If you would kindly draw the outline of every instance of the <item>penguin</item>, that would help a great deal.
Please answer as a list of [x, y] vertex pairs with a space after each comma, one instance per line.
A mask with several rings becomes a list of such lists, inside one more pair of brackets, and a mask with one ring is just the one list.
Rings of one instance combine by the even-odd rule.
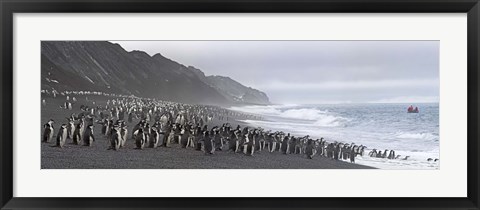
[[177, 115], [175, 119], [175, 124], [181, 124], [181, 116], [179, 115]]
[[128, 133], [127, 126], [124, 124], [123, 123], [120, 130], [121, 142], [120, 147], [125, 147], [126, 142]]
[[133, 127], [132, 134], [132, 138], [134, 138], [134, 133], [139, 129], [144, 127], [145, 123], [145, 122], [144, 120], [140, 120], [139, 123], [138, 123]]
[[381, 157], [382, 158], [386, 158], [387, 156], [387, 152], [390, 151], [386, 149]]
[[57, 135], [56, 144], [57, 147], [63, 148], [64, 145], [67, 137], [67, 126], [65, 124], [61, 124], [63, 125], [59, 128], [59, 131]]
[[145, 146], [147, 146], [148, 148], [149, 144], [151, 131], [152, 130], [149, 124], [147, 122], [143, 130], [143, 133], [145, 137]]
[[181, 144], [182, 136], [182, 130], [183, 126], [179, 124], [175, 124], [174, 127], [175, 128], [174, 139], [175, 143]]
[[133, 120], [133, 114], [134, 113], [130, 112], [128, 114], [128, 121], [130, 124]]
[[[82, 114], [84, 113], [78, 115], [80, 116], [78, 117], [79, 121], [79, 126], [80, 124], [79, 131], [82, 138], [82, 140], [85, 132], [85, 130], [87, 126], [85, 119], [85, 115]], [[77, 126], [76, 130], [78, 128]]]
[[180, 142], [181, 148], [187, 148], [188, 140], [188, 139], [190, 135], [190, 127], [187, 125], [183, 126], [182, 127], [180, 133]]
[[432, 158], [428, 158], [427, 161], [429, 162], [433, 160]]
[[166, 143], [166, 147], [171, 147], [171, 145], [173, 142], [175, 138], [175, 132], [173, 126], [172, 128], [169, 132]]
[[259, 151], [265, 150], [266, 146], [266, 134], [262, 132], [258, 135], [260, 135], [259, 138], [259, 142], [260, 146], [259, 147]]
[[197, 128], [195, 132], [195, 150], [197, 151], [201, 151], [203, 146], [204, 140], [203, 142], [204, 136], [204, 131], [208, 130], [207, 129], [207, 125], [205, 125], [203, 129], [201, 128], [202, 124], [201, 121], [197, 126]]
[[169, 123], [167, 122], [161, 122], [161, 128], [160, 133], [161, 137], [163, 134], [163, 142], [162, 146], [167, 147], [167, 143], [170, 133], [171, 128]]
[[279, 151], [280, 143], [280, 135], [279, 137], [278, 133], [274, 133], [270, 136], [272, 136], [271, 141], [272, 145], [271, 143], [270, 153], [277, 151]]
[[349, 159], [349, 152], [350, 154], [349, 144], [346, 144], [344, 145], [340, 148], [341, 152], [341, 159], [345, 160]]
[[305, 153], [308, 159], [312, 159], [315, 153], [314, 148], [315, 145], [313, 140], [312, 139], [308, 139], [306, 145]]
[[437, 158], [433, 160], [435, 161], [433, 162], [436, 162], [440, 160]]
[[54, 129], [53, 125], [54, 121], [51, 119], [45, 124], [44, 125], [44, 130], [43, 135], [42, 142], [50, 142], [50, 141], [53, 137]]
[[275, 145], [276, 143], [274, 139], [273, 134], [267, 134], [266, 138], [266, 142], [268, 150], [270, 153], [274, 152], [274, 149], [276, 145]]
[[213, 140], [215, 145], [215, 151], [222, 151], [223, 147], [223, 143], [222, 138], [218, 129], [217, 128], [214, 132]]
[[395, 159], [395, 151], [394, 150], [390, 150], [390, 152], [388, 156], [388, 159]]
[[236, 131], [231, 131], [231, 134], [229, 138], [228, 147], [228, 151], [238, 152], [239, 147], [239, 143], [238, 134]]
[[116, 151], [120, 149], [122, 138], [121, 140], [120, 129], [118, 126], [116, 126], [112, 129], [112, 133], [110, 137], [110, 149], [112, 149]]
[[239, 134], [239, 150], [238, 148], [237, 152], [241, 152], [245, 153], [246, 145], [248, 141], [247, 138], [248, 128], [244, 128]]
[[360, 155], [361, 156], [365, 155], [364, 154], [364, 149], [368, 147], [361, 145], [359, 147], [359, 151], [358, 152]]
[[[288, 149], [287, 153], [292, 154], [297, 154], [297, 149], [299, 149], [299, 139], [298, 139], [293, 136], [292, 135], [291, 139], [288, 144]], [[298, 147], [297, 145], [298, 143]]]
[[152, 148], [156, 148], [158, 146], [159, 140], [159, 134], [156, 127], [152, 127], [150, 133], [149, 147]]
[[101, 129], [102, 135], [105, 135], [106, 137], [107, 133], [109, 133], [110, 122], [106, 117], [101, 124], [102, 124], [102, 128]]
[[67, 130], [67, 139], [73, 139], [73, 135], [75, 130], [75, 125], [73, 120], [69, 120], [69, 121], [66, 128]]
[[196, 125], [195, 127], [190, 129], [190, 134], [187, 140], [187, 147], [190, 147], [195, 148], [195, 143], [197, 135], [198, 129], [199, 129]]
[[138, 128], [133, 134], [135, 142], [136, 148], [137, 149], [143, 149], [145, 145], [145, 141], [146, 141], [143, 128]]
[[84, 144], [84, 146], [91, 146], [95, 140], [93, 130], [93, 125], [89, 125], [85, 130], [83, 138]]
[[247, 135], [246, 144], [245, 142], [246, 146], [244, 153], [248, 156], [252, 156], [255, 150], [255, 138], [253, 133], [256, 131], [250, 131]]
[[260, 136], [260, 131], [258, 130], [254, 130], [253, 136], [254, 142], [254, 151], [261, 151], [260, 137], [261, 135]]
[[290, 134], [288, 133], [289, 134], [285, 137], [284, 137], [282, 142], [281, 143], [281, 150], [282, 154], [287, 154], [288, 150], [288, 146], [290, 138]]
[[110, 138], [114, 131], [114, 125], [113, 120], [106, 120], [108, 121], [106, 125], [105, 132], [105, 134], [104, 135], [108, 138], [106, 139], [110, 139]]
[[73, 137], [72, 138], [73, 144], [78, 145], [79, 145], [82, 140], [82, 138], [83, 132], [82, 134], [83, 127], [83, 123], [79, 123], [74, 127], [76, 127], [73, 133]]
[[[313, 154], [314, 156], [319, 153], [318, 152], [318, 151], [320, 143], [319, 139], [313, 140], [312, 138], [313, 150]], [[307, 147], [305, 147], [305, 153], [307, 148]], [[308, 143], [308, 141], [306, 142]], [[308, 146], [308, 144], [306, 145]]]
[[360, 150], [359, 146], [355, 145], [354, 146], [352, 142], [352, 146], [353, 146], [351, 149], [351, 155], [355, 155], [355, 157], [358, 153], [359, 155], [359, 148]]
[[301, 138], [297, 138], [297, 142], [295, 146], [295, 154], [303, 154], [305, 153], [306, 145], [308, 139], [308, 135], [307, 137]]
[[334, 147], [334, 158], [335, 160], [339, 160], [341, 153], [341, 144], [339, 144], [337, 143]]
[[210, 136], [210, 132], [208, 131], [204, 131], [204, 140], [203, 138], [204, 146], [204, 150], [205, 154], [209, 155], [213, 154], [213, 149], [214, 151], [212, 139]]
[[120, 117], [117, 119], [124, 120], [125, 118], [125, 112], [123, 108], [120, 108], [118, 115]]
[[191, 142], [189, 143], [192, 144], [193, 144], [193, 148], [198, 151], [202, 150], [202, 146], [201, 142], [202, 136], [202, 129], [198, 123], [193, 130], [193, 137]]
[[377, 157], [378, 153], [376, 149], [372, 149], [374, 150], [370, 151], [368, 155], [371, 157]]
[[159, 122], [157, 126], [157, 130], [159, 133], [159, 146], [165, 146], [166, 140], [166, 134], [165, 136], [166, 131], [165, 128], [167, 127], [164, 123], [160, 122]]
[[324, 138], [322, 136], [319, 141], [319, 155], [324, 156], [326, 156], [326, 141], [322, 139]]
[[401, 155], [397, 155], [394, 159], [397, 159], [401, 157]]
[[190, 147], [194, 148], [195, 146], [194, 147], [195, 143], [194, 145], [195, 136], [194, 131], [195, 133], [195, 128], [194, 130], [190, 124], [189, 129], [187, 140], [187, 144], [186, 147]]
[[350, 151], [350, 161], [351, 163], [355, 163], [355, 161], [356, 153], [354, 148], [353, 147]]
[[327, 158], [329, 158], [333, 159], [333, 155], [334, 157], [333, 153], [334, 147], [333, 143], [329, 143], [326, 147], [326, 154]]
[[406, 156], [401, 160], [406, 160], [411, 156]]
[[223, 124], [221, 130], [220, 137], [221, 135], [221, 141], [223, 145], [228, 145], [229, 140], [230, 136], [230, 126], [227, 122], [226, 124]]
[[149, 134], [151, 133], [151, 130], [152, 128], [149, 123], [146, 123], [144, 127], [144, 133]]

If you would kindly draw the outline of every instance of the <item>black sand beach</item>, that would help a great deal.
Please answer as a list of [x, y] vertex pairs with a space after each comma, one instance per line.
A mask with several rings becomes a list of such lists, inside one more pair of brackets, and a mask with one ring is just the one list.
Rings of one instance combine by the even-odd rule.
[[202, 152], [193, 150], [193, 148], [183, 149], [176, 145], [171, 148], [160, 147], [155, 149], [147, 148], [143, 150], [137, 150], [133, 149], [133, 141], [128, 142], [126, 148], [118, 151], [107, 150], [108, 145], [104, 142], [95, 142], [94, 146], [88, 147], [73, 145], [67, 145], [62, 149], [54, 147], [50, 147], [50, 144], [42, 143], [42, 169], [367, 169], [372, 168], [366, 166], [339, 161], [331, 160], [327, 158], [317, 156], [312, 159], [307, 159], [301, 155], [284, 155], [280, 153], [274, 153], [260, 152], [252, 156], [230, 152], [217, 152], [213, 155], [206, 155]]
[[[91, 147], [72, 144], [72, 140], [68, 139], [64, 148], [53, 147], [54, 141], [47, 143], [37, 142], [41, 144], [41, 168], [44, 169], [373, 169], [370, 167], [341, 161], [337, 161], [324, 157], [316, 156], [312, 159], [308, 159], [303, 155], [292, 154], [286, 155], [279, 153], [270, 153], [263, 151], [257, 153], [253, 156], [223, 151], [218, 151], [213, 155], [206, 155], [200, 151], [196, 151], [192, 148], [182, 149], [178, 144], [174, 144], [172, 148], [158, 147], [160, 148], [146, 148], [142, 150], [134, 149], [134, 143], [132, 139], [128, 139], [125, 148], [122, 148], [118, 151], [108, 150], [109, 144], [107, 138], [102, 135], [100, 129], [101, 125], [96, 124], [94, 130], [96, 140]], [[58, 98], [45, 98], [48, 106], [42, 106], [41, 125], [50, 119], [56, 120], [53, 141], [58, 131], [58, 127], [67, 122], [66, 117], [79, 112], [78, 105], [74, 106], [72, 110], [67, 110], [59, 108], [64, 100]], [[98, 105], [102, 105], [106, 102], [106, 97], [88, 97]], [[233, 119], [229, 119], [229, 123], [233, 126], [241, 125], [246, 126], [241, 122]], [[131, 123], [127, 123], [130, 137], [131, 128], [139, 121], [135, 120]], [[210, 126], [216, 125], [220, 125], [224, 122], [215, 121], [209, 122]], [[78, 104], [82, 104], [93, 103], [79, 99]], [[41, 136], [42, 128], [39, 134]]]

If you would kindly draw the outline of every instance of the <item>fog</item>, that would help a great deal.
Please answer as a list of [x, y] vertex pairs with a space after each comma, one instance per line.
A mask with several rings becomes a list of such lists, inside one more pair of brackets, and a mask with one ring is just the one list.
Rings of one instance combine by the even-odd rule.
[[265, 92], [273, 103], [306, 104], [335, 103], [387, 103], [438, 102], [439, 98], [439, 41], [433, 41], [111, 41], [119, 44], [128, 51], [137, 50], [144, 51], [151, 55], [159, 53], [166, 57], [188, 66], [193, 66], [202, 70], [207, 75], [217, 75], [228, 76], [245, 85]]

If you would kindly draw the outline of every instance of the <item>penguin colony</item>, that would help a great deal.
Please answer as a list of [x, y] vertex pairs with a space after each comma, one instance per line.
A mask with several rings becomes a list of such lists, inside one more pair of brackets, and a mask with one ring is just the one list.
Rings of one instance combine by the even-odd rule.
[[[133, 144], [136, 149], [142, 150], [146, 148], [170, 147], [174, 144], [180, 145], [181, 148], [191, 148], [197, 151], [201, 151], [210, 156], [221, 151], [235, 153], [242, 153], [248, 156], [253, 156], [258, 152], [290, 154], [302, 155], [308, 159], [312, 159], [315, 155], [337, 160], [344, 160], [355, 163], [355, 158], [359, 155], [363, 157], [366, 146], [339, 142], [328, 142], [322, 138], [318, 139], [313, 139], [308, 136], [298, 137], [279, 131], [267, 131], [261, 128], [241, 127], [242, 126], [232, 127], [228, 122], [209, 128], [207, 124], [214, 119], [224, 122], [240, 117], [248, 119], [262, 119], [257, 116], [231, 111], [220, 107], [205, 105], [193, 105], [134, 97], [118, 97], [107, 101], [107, 105], [91, 107], [84, 105], [79, 105], [80, 113], [66, 117], [66, 123], [61, 125], [58, 131], [54, 147], [63, 148], [68, 139], [75, 145], [91, 146], [96, 140], [93, 130], [95, 126], [99, 126], [106, 143], [108, 150], [118, 150], [124, 148], [126, 144]], [[401, 155], [396, 155], [394, 150], [382, 150], [373, 149], [368, 153], [368, 157], [407, 160], [408, 156], [400, 159]], [[47, 143], [51, 142], [54, 132], [54, 120], [49, 120], [43, 127], [42, 142]], [[72, 110], [78, 99], [67, 95], [67, 101], [60, 108], [66, 110]], [[130, 130], [125, 123], [139, 122]], [[45, 98], [41, 104], [46, 105]]]

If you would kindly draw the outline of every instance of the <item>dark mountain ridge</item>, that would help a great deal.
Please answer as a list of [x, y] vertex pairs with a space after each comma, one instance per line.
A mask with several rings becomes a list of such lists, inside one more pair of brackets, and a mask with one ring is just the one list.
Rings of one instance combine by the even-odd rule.
[[67, 90], [86, 90], [153, 98], [184, 103], [199, 104], [231, 105], [236, 104], [270, 104], [269, 99], [265, 93], [245, 86], [227, 77], [224, 82], [219, 82], [217, 76], [207, 76], [200, 70], [190, 66], [188, 67], [158, 54], [151, 56], [142, 51], [135, 51], [127, 52], [119, 45], [104, 41], [42, 41], [41, 46], [41, 60], [42, 89], [62, 91]]
[[232, 79], [227, 77], [215, 75], [213, 76], [208, 76], [207, 79], [208, 83], [213, 87], [217, 89], [220, 93], [226, 97], [230, 97], [234, 101], [239, 103], [262, 104], [269, 104], [268, 96], [264, 93], [258, 90], [254, 89], [250, 87], [247, 87]]

